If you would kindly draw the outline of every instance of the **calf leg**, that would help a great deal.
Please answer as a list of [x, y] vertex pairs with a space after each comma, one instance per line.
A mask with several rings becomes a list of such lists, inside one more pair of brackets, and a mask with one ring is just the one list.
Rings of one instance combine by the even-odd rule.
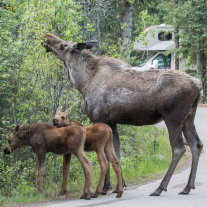
[[105, 177], [104, 184], [101, 194], [104, 195], [108, 192], [109, 189], [111, 189], [111, 185], [110, 174], [110, 162], [108, 162], [108, 166], [107, 171]]
[[[118, 132], [117, 127], [117, 126], [115, 123], [114, 125], [110, 125], [111, 129], [112, 127], [113, 137], [113, 141], [114, 149], [116, 153], [118, 159], [120, 160], [120, 141]], [[107, 193], [109, 189], [111, 189], [110, 172], [110, 162], [108, 168], [106, 175], [104, 183], [104, 188], [103, 186], [102, 193], [100, 194], [105, 194]], [[122, 176], [122, 180], [123, 186], [126, 186], [124, 180]], [[116, 190], [115, 192], [117, 192]]]
[[83, 150], [80, 150], [76, 153], [75, 154], [82, 165], [84, 171], [85, 177], [85, 183], [84, 192], [82, 196], [80, 197], [83, 199], [85, 199], [90, 200], [93, 194], [92, 179], [92, 165], [91, 163], [85, 155]]
[[116, 197], [119, 198], [122, 196], [123, 190], [123, 186], [122, 181], [123, 177], [122, 176], [120, 162], [116, 156], [114, 151], [113, 149], [107, 152], [107, 153], [109, 161], [111, 162], [114, 170], [117, 176], [117, 185], [116, 192], [118, 193]]
[[38, 188], [38, 182], [39, 184], [38, 176], [39, 172], [38, 174], [39, 166], [39, 160], [37, 154], [36, 156], [36, 165], [35, 170], [36, 174], [35, 187]]
[[100, 164], [101, 172], [101, 173], [98, 185], [96, 189], [96, 191], [94, 195], [93, 194], [93, 198], [99, 197], [98, 196], [101, 192], [102, 186], [104, 179], [105, 176], [108, 168], [108, 162], [105, 156], [103, 148], [101, 151], [100, 149], [97, 153], [97, 156]]
[[61, 194], [67, 194], [68, 190], [67, 192], [67, 179], [70, 165], [71, 157], [71, 153], [67, 154], [66, 153], [63, 157], [63, 179], [61, 191]]
[[184, 124], [183, 131], [183, 132], [188, 143], [190, 147], [192, 155], [192, 161], [191, 170], [189, 178], [187, 185], [180, 194], [187, 194], [192, 190], [190, 189], [195, 189], [195, 181], [197, 168], [200, 155], [203, 145], [199, 138], [195, 128], [194, 121], [194, 113], [193, 113], [191, 114], [190, 114]]
[[37, 157], [39, 165], [38, 168], [38, 174], [39, 188], [40, 191], [43, 191], [43, 186], [44, 172], [45, 157], [45, 154], [38, 154]]
[[182, 137], [182, 132], [181, 127], [176, 127], [170, 126], [170, 122], [169, 125], [166, 121], [166, 124], [168, 128], [170, 140], [170, 142], [172, 150], [172, 160], [169, 168], [165, 176], [160, 185], [150, 196], [159, 196], [163, 190], [166, 191], [167, 191], [167, 186], [177, 165], [180, 159], [184, 153], [185, 151], [185, 149]]

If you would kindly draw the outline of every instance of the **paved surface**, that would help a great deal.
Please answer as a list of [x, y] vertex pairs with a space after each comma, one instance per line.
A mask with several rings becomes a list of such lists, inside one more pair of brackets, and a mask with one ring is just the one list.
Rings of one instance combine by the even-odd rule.
[[204, 145], [204, 149], [200, 159], [198, 169], [196, 181], [196, 189], [191, 191], [190, 195], [177, 195], [185, 186], [187, 182], [189, 175], [190, 169], [185, 170], [177, 174], [172, 177], [168, 187], [168, 191], [163, 193], [158, 197], [150, 197], [149, 194], [153, 192], [160, 184], [161, 180], [158, 180], [148, 184], [138, 187], [134, 189], [127, 189], [124, 193], [121, 199], [116, 199], [114, 194], [110, 194], [106, 196], [101, 196], [96, 199], [92, 199], [88, 201], [84, 200], [71, 200], [62, 202], [54, 203], [49, 203], [43, 204], [40, 206], [55, 207], [94, 207], [98, 206], [103, 207], [105, 206], [110, 207], [133, 207], [137, 206], [146, 207], [207, 207], [207, 143], [207, 108], [203, 108], [199, 107], [196, 116], [196, 125], [197, 131]]

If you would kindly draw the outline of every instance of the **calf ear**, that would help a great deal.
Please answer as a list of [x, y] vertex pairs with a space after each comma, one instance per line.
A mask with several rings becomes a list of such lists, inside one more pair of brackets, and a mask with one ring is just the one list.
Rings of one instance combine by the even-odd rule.
[[19, 131], [20, 127], [18, 124], [15, 128], [15, 131]]
[[67, 110], [65, 112], [67, 117], [71, 112], [72, 108], [72, 106]]
[[81, 43], [78, 43], [73, 46], [71, 50], [71, 52], [76, 51], [80, 51], [84, 49], [90, 49], [96, 45], [98, 41], [96, 40], [93, 40], [85, 42]]
[[61, 107], [59, 105], [56, 111], [56, 113], [62, 112], [61, 111]]

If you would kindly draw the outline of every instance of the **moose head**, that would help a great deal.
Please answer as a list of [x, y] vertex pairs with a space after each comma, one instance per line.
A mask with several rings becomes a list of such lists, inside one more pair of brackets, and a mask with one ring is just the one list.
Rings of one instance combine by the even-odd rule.
[[45, 46], [47, 50], [47, 52], [53, 52], [57, 57], [63, 61], [69, 60], [72, 53], [81, 51], [84, 49], [90, 49], [94, 46], [95, 46], [98, 41], [96, 40], [87, 41], [87, 42], [78, 43], [70, 41], [67, 41], [63, 40], [52, 34], [45, 34], [46, 42]]
[[22, 133], [20, 132], [20, 128], [21, 128], [18, 124], [14, 129], [12, 133], [10, 134], [8, 138], [8, 142], [9, 146], [6, 146], [4, 149], [4, 154], [9, 154], [17, 148], [23, 145], [24, 141], [24, 137]]
[[52, 122], [54, 126], [61, 127], [70, 125], [70, 121], [68, 117], [71, 112], [72, 108], [71, 106], [68, 110], [67, 110], [64, 112], [63, 113], [60, 107], [58, 107], [56, 111], [56, 113], [53, 118]]

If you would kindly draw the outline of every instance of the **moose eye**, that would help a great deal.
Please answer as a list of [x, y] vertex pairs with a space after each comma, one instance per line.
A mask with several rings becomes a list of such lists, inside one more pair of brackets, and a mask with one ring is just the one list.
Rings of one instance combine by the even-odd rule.
[[61, 50], [64, 50], [67, 46], [67, 44], [61, 44], [60, 47]]
[[63, 121], [65, 118], [63, 115], [62, 117], [61, 117]]

